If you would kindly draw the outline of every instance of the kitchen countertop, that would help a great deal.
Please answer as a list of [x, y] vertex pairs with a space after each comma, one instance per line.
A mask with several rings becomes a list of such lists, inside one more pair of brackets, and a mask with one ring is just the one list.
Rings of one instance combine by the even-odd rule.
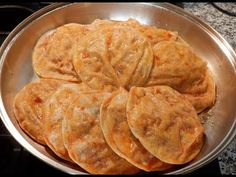
[[[187, 11], [195, 15], [208, 24], [212, 27], [226, 39], [233, 48], [235, 52], [236, 50], [236, 16], [232, 16], [222, 12], [215, 7], [212, 3], [183, 3], [183, 8]], [[220, 154], [218, 158], [221, 172], [223, 174], [229, 174], [236, 175], [236, 137], [231, 144]], [[236, 14], [236, 3], [214, 3], [221, 8], [234, 13]]]

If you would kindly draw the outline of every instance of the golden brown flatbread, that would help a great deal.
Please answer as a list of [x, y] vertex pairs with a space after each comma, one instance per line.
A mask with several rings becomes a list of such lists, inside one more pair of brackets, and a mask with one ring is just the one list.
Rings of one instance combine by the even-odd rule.
[[[215, 103], [216, 99], [216, 89], [215, 82], [212, 75], [210, 71], [208, 69], [204, 82], [194, 87], [190, 90], [187, 91], [190, 93], [183, 94], [189, 101], [194, 107], [198, 113], [199, 113], [210, 107]], [[203, 89], [204, 87], [204, 91]]]
[[124, 159], [115, 154], [111, 148], [107, 144], [104, 138], [100, 125], [99, 117], [100, 111], [100, 106], [104, 98], [108, 97], [111, 94], [102, 92], [92, 92], [90, 93], [83, 93], [79, 94], [78, 98], [70, 105], [67, 111], [65, 119], [63, 121], [63, 126], [62, 130], [64, 142], [67, 144], [66, 146], [71, 159], [84, 169], [90, 173], [95, 174], [128, 174], [137, 173], [139, 170]]
[[176, 41], [178, 37], [178, 33], [175, 31], [166, 30], [161, 28], [156, 28], [158, 27], [147, 25], [141, 24], [136, 20], [131, 18], [128, 20], [123, 22], [119, 22], [118, 25], [125, 26], [129, 26], [134, 28], [138, 30], [143, 34], [144, 34], [153, 46], [158, 43], [164, 41]]
[[195, 110], [189, 101], [182, 95], [175, 90], [168, 86], [155, 86], [146, 88], [138, 87], [132, 87], [129, 94], [127, 105], [127, 118], [130, 129], [134, 135], [149, 152], [162, 161], [171, 164], [184, 164], [194, 159], [200, 151], [203, 145], [204, 129]]
[[47, 78], [60, 79], [70, 81], [80, 82], [80, 78], [79, 78], [74, 70], [72, 62], [72, 55], [73, 47], [76, 42], [76, 40], [87, 34], [89, 30], [88, 26], [72, 23], [70, 23], [59, 27], [53, 31], [42, 36], [38, 41], [34, 49], [32, 58], [33, 66], [35, 71], [40, 77]]
[[154, 46], [153, 50], [154, 52], [154, 64], [146, 86], [161, 85], [167, 85], [177, 90], [181, 93], [186, 95], [186, 96], [193, 105], [198, 113], [199, 113], [208, 107], [213, 105], [215, 98], [215, 83], [205, 62], [193, 52], [189, 45], [180, 37], [177, 41], [169, 41], [161, 42]]
[[126, 21], [116, 21], [106, 20], [96, 19], [91, 25], [92, 28], [96, 30], [99, 29], [114, 26], [123, 26], [130, 27], [134, 28], [143, 34], [149, 41], [152, 45], [154, 45], [162, 41], [176, 41], [178, 38], [178, 34], [176, 31], [172, 31], [159, 28], [155, 27], [156, 26], [145, 25], [138, 22], [137, 20], [131, 18]]
[[59, 80], [47, 79], [41, 79], [35, 82], [31, 83], [30, 83], [25, 86], [19, 91], [15, 97], [13, 105], [15, 116], [21, 128], [32, 138], [39, 143], [44, 144], [45, 144], [45, 142], [43, 136], [42, 128], [43, 128], [42, 120], [43, 108], [44, 104], [49, 97], [54, 93], [60, 85], [67, 83]]
[[86, 36], [77, 43], [78, 45], [74, 53], [73, 61], [74, 67], [77, 73], [80, 77], [82, 81], [89, 85], [92, 89], [103, 89], [107, 87], [111, 88], [115, 88], [121, 86], [128, 88], [134, 85], [138, 86], [143, 85], [146, 81], [148, 77], [152, 67], [153, 61], [153, 54], [151, 45], [143, 35], [138, 31], [132, 28], [128, 27], [116, 27], [106, 28], [97, 31]]
[[136, 139], [130, 130], [127, 122], [126, 111], [126, 105], [128, 97], [128, 93], [125, 89], [121, 88], [120, 89], [112, 93], [112, 95], [105, 99], [102, 104], [100, 110], [101, 111], [100, 116], [100, 124], [105, 138], [108, 144], [113, 150], [117, 154], [125, 159], [129, 162], [137, 167], [146, 171], [160, 171], [165, 170], [171, 167], [172, 165], [164, 163], [155, 157], [146, 150], [141, 144], [137, 138]]
[[76, 84], [70, 83], [72, 84], [65, 84], [59, 87], [54, 94], [52, 94], [50, 98], [46, 101], [43, 111], [43, 125], [44, 139], [47, 145], [60, 157], [66, 160], [67, 160], [71, 161], [69, 157], [68, 153], [64, 145], [64, 144], [62, 136], [62, 121], [65, 117], [66, 111], [72, 101], [77, 98], [77, 97], [81, 91], [87, 91], [91, 89], [86, 85], [84, 83]]
[[207, 68], [206, 63], [197, 56], [191, 49], [191, 48], [181, 43], [173, 41], [165, 41], [161, 42], [154, 46], [153, 50], [154, 52], [154, 65], [146, 85], [148, 86], [157, 85], [167, 85], [177, 90], [182, 93], [186, 93], [186, 90], [202, 82], [205, 78]]

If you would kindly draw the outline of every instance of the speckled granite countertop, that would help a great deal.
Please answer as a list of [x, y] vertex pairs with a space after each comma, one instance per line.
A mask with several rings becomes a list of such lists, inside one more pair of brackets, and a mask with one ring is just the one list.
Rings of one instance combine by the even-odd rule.
[[[222, 12], [216, 8], [215, 7], [212, 3], [183, 3], [183, 8], [187, 11], [195, 15], [211, 26], [225, 38], [233, 48], [236, 52], [236, 16], [232, 16]], [[221, 171], [222, 174], [232, 174], [236, 175], [236, 137], [233, 142], [222, 152], [218, 158]], [[231, 12], [236, 12], [236, 3], [214, 3], [218, 6]]]

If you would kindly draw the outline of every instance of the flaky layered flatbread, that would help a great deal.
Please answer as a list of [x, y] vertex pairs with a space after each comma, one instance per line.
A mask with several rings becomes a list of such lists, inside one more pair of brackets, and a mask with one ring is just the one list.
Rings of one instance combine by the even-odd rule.
[[153, 54], [152, 50], [151, 45], [143, 35], [135, 29], [127, 27], [112, 27], [110, 28], [106, 28], [97, 31], [85, 37], [78, 43], [77, 47], [74, 52], [73, 62], [75, 70], [82, 80], [84, 82], [94, 89], [103, 89], [107, 87], [115, 88], [121, 86], [128, 88], [133, 85], [143, 85], [146, 81], [148, 77], [152, 67], [153, 61]]
[[89, 91], [90, 89], [88, 86], [83, 83], [77, 84], [68, 83], [61, 86], [57, 89], [55, 93], [51, 95], [51, 96], [46, 102], [44, 106], [43, 113], [43, 127], [44, 139], [47, 145], [60, 157], [66, 160], [67, 160], [71, 161], [69, 157], [68, 153], [64, 145], [63, 139], [62, 136], [62, 122], [64, 118], [66, 115], [67, 108], [69, 107], [70, 103], [74, 101], [77, 97], [81, 91]]
[[171, 164], [184, 164], [194, 159], [201, 150], [203, 142], [204, 129], [195, 110], [188, 100], [182, 95], [170, 87], [168, 86], [156, 86], [145, 88], [137, 87], [132, 87], [129, 94], [127, 105], [127, 118], [130, 129], [134, 135], [149, 152], [162, 161]]
[[101, 111], [100, 116], [100, 122], [103, 133], [106, 140], [108, 144], [114, 151], [116, 153], [137, 167], [146, 171], [159, 171], [166, 170], [172, 166], [161, 161], [155, 157], [145, 149], [139, 141], [132, 133], [128, 125], [126, 113], [126, 105], [128, 97], [128, 93], [125, 89], [121, 88], [120, 89], [112, 93], [112, 95], [105, 99], [102, 104], [100, 110]]
[[74, 23], [70, 23], [59, 27], [53, 31], [42, 36], [38, 41], [33, 51], [32, 59], [34, 70], [39, 76], [45, 78], [60, 79], [69, 81], [80, 82], [80, 78], [77, 75], [73, 67], [72, 60], [72, 51], [73, 47], [78, 39], [87, 34], [89, 30], [87, 26]]
[[42, 132], [43, 126], [42, 121], [43, 107], [47, 99], [55, 92], [58, 87], [65, 83], [64, 81], [49, 79], [41, 79], [35, 82], [31, 83], [30, 83], [25, 86], [19, 91], [15, 97], [13, 105], [15, 116], [21, 128], [32, 138], [39, 143], [44, 144], [45, 144], [45, 142], [43, 136], [43, 130]]
[[95, 174], [131, 174], [136, 173], [140, 170], [135, 167], [119, 156], [110, 148], [106, 142], [101, 129], [100, 124], [99, 118], [100, 110], [100, 106], [104, 98], [108, 97], [111, 94], [102, 92], [92, 92], [90, 93], [86, 93], [80, 94], [76, 100], [70, 105], [67, 111], [66, 116], [63, 122], [63, 126], [62, 130], [64, 142], [68, 151], [70, 158], [80, 166], [84, 169], [90, 173]]

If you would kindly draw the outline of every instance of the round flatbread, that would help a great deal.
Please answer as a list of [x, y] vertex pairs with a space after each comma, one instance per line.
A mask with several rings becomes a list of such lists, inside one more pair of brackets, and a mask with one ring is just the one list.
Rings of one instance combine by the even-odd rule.
[[202, 112], [204, 110], [208, 107], [213, 105], [215, 100], [215, 85], [214, 80], [209, 71], [205, 62], [200, 58], [193, 52], [188, 44], [179, 36], [177, 42], [170, 41], [168, 42], [161, 42], [154, 46], [154, 66], [149, 77], [149, 79], [146, 85], [148, 86], [157, 85], [167, 85], [177, 90], [181, 93], [185, 95], [187, 99], [191, 102], [198, 113]]
[[115, 152], [120, 156], [124, 158], [129, 162], [137, 167], [146, 171], [160, 171], [165, 170], [171, 167], [172, 165], [167, 164], [161, 161], [148, 152], [141, 144], [135, 136], [131, 132], [127, 122], [126, 111], [126, 105], [128, 97], [128, 93], [125, 89], [120, 89], [115, 92], [110, 96], [104, 100], [101, 106], [100, 111], [101, 111], [100, 116], [100, 124], [105, 138], [108, 144], [113, 150]]
[[[189, 101], [194, 107], [198, 113], [202, 112], [203, 111], [207, 108], [212, 106], [215, 102], [216, 98], [216, 89], [215, 82], [212, 75], [210, 71], [208, 69], [204, 82], [199, 85], [191, 89], [188, 94], [183, 94]], [[203, 90], [204, 87], [204, 92]]]
[[168, 86], [155, 86], [146, 88], [136, 87], [132, 87], [129, 94], [127, 105], [127, 118], [130, 129], [134, 135], [149, 152], [162, 161], [171, 164], [184, 164], [194, 159], [200, 151], [203, 145], [204, 129], [195, 110], [189, 101], [182, 95], [170, 87]]
[[141, 24], [136, 20], [131, 18], [126, 21], [116, 21], [106, 20], [96, 19], [91, 25], [95, 30], [98, 29], [114, 26], [123, 26], [130, 27], [134, 28], [143, 34], [148, 40], [152, 45], [154, 45], [162, 41], [176, 41], [178, 38], [178, 33], [175, 31], [171, 31], [163, 29], [148, 25]]
[[176, 41], [178, 37], [178, 33], [175, 31], [171, 31], [163, 29], [148, 25], [141, 24], [136, 20], [131, 18], [128, 20], [123, 22], [119, 22], [118, 25], [123, 26], [127, 26], [132, 27], [136, 29], [142, 33], [150, 42], [153, 46], [158, 43], [164, 41]]
[[182, 43], [173, 41], [165, 41], [159, 43], [153, 47], [154, 55], [154, 65], [149, 77], [148, 81], [146, 86], [161, 85], [167, 85], [177, 90], [181, 93], [186, 93], [189, 89], [202, 82], [205, 78], [207, 68], [206, 63], [202, 60], [192, 51], [190, 47]]
[[95, 174], [129, 174], [136, 173], [140, 170], [129, 163], [124, 159], [120, 157], [109, 147], [104, 138], [100, 125], [99, 117], [100, 111], [100, 106], [104, 98], [108, 97], [111, 94], [102, 92], [92, 92], [90, 93], [83, 93], [79, 94], [78, 98], [70, 105], [67, 111], [65, 119], [63, 120], [63, 124], [62, 131], [64, 142], [66, 145], [70, 158], [80, 166], [84, 169], [90, 173]]
[[74, 70], [72, 62], [72, 55], [73, 47], [76, 42], [76, 40], [87, 34], [89, 30], [87, 26], [73, 23], [71, 23], [62, 26], [53, 31], [42, 36], [38, 41], [34, 49], [32, 59], [34, 71], [41, 77], [46, 78], [60, 79], [70, 81], [80, 82], [80, 78], [79, 78]]
[[81, 84], [65, 84], [59, 87], [55, 93], [46, 101], [43, 111], [43, 125], [44, 139], [47, 145], [60, 157], [66, 160], [67, 160], [71, 161], [69, 157], [68, 153], [64, 145], [63, 139], [62, 136], [62, 121], [65, 117], [66, 111], [72, 101], [77, 98], [77, 97], [81, 91], [89, 91], [90, 89], [88, 86], [83, 83], [79, 83]]
[[41, 79], [36, 82], [30, 83], [25, 86], [19, 91], [15, 97], [13, 105], [15, 116], [21, 128], [32, 138], [39, 143], [44, 144], [45, 144], [45, 142], [43, 136], [42, 128], [43, 128], [42, 120], [43, 108], [44, 104], [49, 97], [54, 93], [60, 85], [67, 83], [59, 80], [47, 79]]
[[78, 45], [74, 52], [73, 63], [76, 71], [80, 77], [82, 81], [89, 85], [93, 89], [115, 88], [120, 86], [124, 87], [129, 88], [134, 85], [139, 86], [143, 85], [146, 81], [148, 77], [152, 67], [153, 61], [153, 54], [151, 45], [147, 39], [138, 31], [132, 28], [128, 27], [114, 26], [116, 27], [111, 27], [103, 28], [90, 34], [86, 36], [77, 43]]

